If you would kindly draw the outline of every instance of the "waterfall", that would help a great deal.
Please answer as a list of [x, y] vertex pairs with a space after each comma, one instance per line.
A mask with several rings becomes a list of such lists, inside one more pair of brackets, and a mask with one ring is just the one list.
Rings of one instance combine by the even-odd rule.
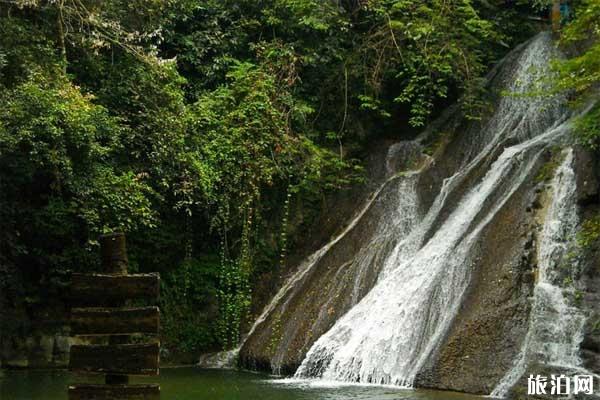
[[[395, 247], [384, 261], [378, 280], [370, 292], [313, 344], [296, 373], [295, 377], [396, 385], [411, 387], [416, 375], [441, 342], [456, 314], [469, 281], [473, 262], [471, 258], [481, 232], [510, 198], [530, 176], [544, 149], [567, 135], [571, 124], [560, 98], [543, 99], [509, 95], [501, 100], [494, 114], [474, 137], [473, 145], [467, 152], [464, 165], [452, 176], [445, 180], [429, 211]], [[556, 54], [549, 34], [541, 34], [530, 42], [514, 63], [514, 68], [502, 71], [503, 89], [515, 92], [525, 92], [539, 75], [547, 72], [547, 63]], [[481, 171], [486, 171], [477, 182], [470, 179]], [[458, 197], [454, 207], [449, 200]]]
[[552, 200], [546, 215], [538, 249], [539, 270], [538, 279], [534, 291], [533, 304], [529, 324], [529, 328], [522, 347], [513, 367], [502, 379], [492, 393], [491, 397], [505, 397], [510, 389], [521, 377], [525, 372], [529, 362], [536, 361], [547, 365], [571, 369], [580, 369], [579, 345], [583, 339], [583, 328], [586, 318], [581, 310], [568, 304], [563, 292], [573, 289], [564, 289], [561, 280], [564, 275], [560, 269], [565, 267], [572, 271], [577, 268], [573, 260], [567, 260], [569, 250], [577, 231], [578, 221], [576, 199], [576, 179], [572, 168], [573, 158], [573, 151], [568, 149], [564, 160], [556, 172], [552, 184]]
[[[240, 350], [246, 342], [277, 308], [285, 309], [289, 300], [288, 295], [304, 279], [308, 276], [328, 252], [347, 236], [362, 222], [365, 215], [376, 205], [387, 207], [384, 217], [379, 220], [371, 241], [355, 255], [354, 261], [358, 266], [351, 292], [351, 302], [356, 303], [360, 298], [360, 289], [371, 264], [380, 252], [384, 252], [388, 246], [387, 242], [405, 234], [409, 227], [413, 225], [419, 216], [419, 210], [415, 209], [416, 202], [415, 181], [416, 171], [409, 172], [402, 175], [394, 175], [395, 169], [392, 165], [397, 157], [398, 153], [404, 155], [416, 153], [415, 148], [421, 148], [419, 144], [408, 141], [395, 144], [388, 153], [386, 159], [386, 168], [388, 177], [374, 192], [366, 201], [346, 227], [327, 244], [309, 256], [303, 261], [294, 274], [289, 277], [254, 322], [237, 347], [231, 350], [201, 356], [198, 365], [205, 368], [234, 368]], [[395, 197], [393, 201], [382, 201], [382, 198], [386, 199], [386, 195]], [[323, 306], [323, 312], [327, 313], [327, 307]], [[431, 160], [426, 157], [425, 164]]]
[[[305, 260], [265, 308], [242, 342], [241, 364], [250, 368], [270, 368], [275, 373], [295, 371], [295, 378], [413, 387], [417, 376], [438, 387], [454, 387], [446, 370], [462, 343], [456, 343], [474, 326], [489, 330], [497, 325], [485, 323], [494, 316], [489, 308], [472, 311], [482, 303], [465, 303], [466, 298], [481, 302], [482, 288], [505, 281], [504, 270], [515, 282], [499, 284], [500, 301], [510, 301], [518, 325], [519, 337], [506, 341], [508, 347], [501, 361], [510, 363], [514, 346], [522, 346], [513, 366], [493, 392], [502, 396], [521, 376], [532, 359], [545, 365], [579, 368], [578, 352], [584, 318], [581, 312], [569, 303], [557, 265], [563, 262], [578, 224], [572, 151], [567, 150], [551, 184], [552, 200], [542, 212], [524, 206], [534, 195], [534, 180], [550, 148], [568, 145], [573, 118], [562, 95], [546, 98], [525, 95], [549, 72], [549, 61], [559, 55], [549, 33], [541, 33], [509, 54], [488, 76], [489, 93], [508, 92], [516, 95], [492, 96], [495, 108], [479, 122], [464, 122], [452, 108], [415, 140], [392, 145], [382, 166], [388, 176], [341, 233]], [[493, 222], [518, 220], [520, 236], [528, 232], [533, 216], [544, 218], [536, 246], [539, 277], [536, 283], [526, 280], [531, 243], [520, 237], [511, 238], [507, 229], [499, 229], [499, 237], [514, 246], [488, 282], [491, 265], [481, 265], [496, 237]], [[439, 133], [452, 135], [433, 158], [423, 154], [423, 146]], [[493, 359], [487, 358], [486, 375], [500, 381]], [[464, 370], [472, 372], [477, 366], [465, 360]], [[491, 389], [486, 383], [476, 390], [489, 393]], [[530, 310], [525, 296], [533, 291]], [[516, 204], [523, 207], [523, 212], [509, 210]], [[495, 306], [496, 296], [482, 307]], [[508, 293], [518, 283], [518, 294]]]

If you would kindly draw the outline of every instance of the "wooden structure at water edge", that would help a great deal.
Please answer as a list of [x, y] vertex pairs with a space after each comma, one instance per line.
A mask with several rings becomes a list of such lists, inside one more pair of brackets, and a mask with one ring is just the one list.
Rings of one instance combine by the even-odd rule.
[[158, 384], [135, 385], [129, 383], [129, 375], [159, 375], [159, 309], [155, 306], [133, 307], [129, 306], [131, 302], [143, 301], [156, 304], [159, 296], [160, 279], [158, 274], [127, 274], [128, 261], [126, 250], [125, 236], [120, 232], [100, 237], [102, 257], [102, 272], [92, 274], [73, 274], [71, 286], [71, 336], [96, 337], [101, 344], [85, 345], [75, 345], [71, 347], [69, 368], [71, 372], [105, 374], [105, 384], [80, 384], [68, 387], [68, 400], [158, 400], [160, 396], [160, 389]]

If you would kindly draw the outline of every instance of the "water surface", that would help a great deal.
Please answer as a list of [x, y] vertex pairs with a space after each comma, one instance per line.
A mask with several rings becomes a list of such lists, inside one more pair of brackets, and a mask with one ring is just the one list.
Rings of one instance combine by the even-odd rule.
[[[158, 382], [161, 386], [161, 399], [166, 400], [476, 400], [480, 397], [454, 393], [416, 390], [404, 390], [393, 387], [349, 385], [340, 386], [339, 384], [319, 381], [293, 380], [282, 380], [265, 375], [238, 371], [206, 370], [195, 368], [162, 368], [160, 377], [134, 379], [138, 383]], [[75, 377], [64, 371], [0, 371], [0, 400], [67, 400], [66, 389], [68, 385], [77, 382], [90, 382], [90, 378]]]

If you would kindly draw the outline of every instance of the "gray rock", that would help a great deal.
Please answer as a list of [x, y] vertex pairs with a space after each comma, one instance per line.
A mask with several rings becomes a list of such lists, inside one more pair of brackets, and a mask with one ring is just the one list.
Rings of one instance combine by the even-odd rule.
[[600, 193], [600, 183], [598, 174], [600, 173], [600, 168], [598, 168], [598, 161], [592, 152], [580, 146], [575, 146], [575, 161], [574, 168], [577, 175], [577, 179], [578, 199], [580, 203], [584, 205], [589, 203], [598, 202]]

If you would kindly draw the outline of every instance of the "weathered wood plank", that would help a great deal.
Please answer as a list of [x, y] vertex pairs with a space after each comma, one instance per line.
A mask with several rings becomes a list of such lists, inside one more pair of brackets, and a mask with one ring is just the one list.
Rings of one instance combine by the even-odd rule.
[[158, 307], [125, 308], [75, 308], [71, 310], [71, 335], [84, 335], [91, 336], [114, 335], [122, 335], [138, 333], [151, 334], [158, 334], [159, 330], [159, 319], [160, 315]]
[[71, 277], [71, 300], [74, 305], [94, 305], [98, 306], [109, 305], [133, 299], [156, 301], [159, 296], [160, 278], [158, 273], [123, 275], [93, 274], [86, 274], [74, 273]]
[[150, 384], [148, 385], [80, 385], [70, 386], [68, 392], [68, 399], [71, 400], [160, 400], [160, 387], [156, 384]]
[[129, 344], [107, 345], [75, 345], [71, 347], [69, 370], [77, 372], [93, 372], [110, 374], [133, 375], [158, 375], [159, 357], [159, 342], [148, 344]]

